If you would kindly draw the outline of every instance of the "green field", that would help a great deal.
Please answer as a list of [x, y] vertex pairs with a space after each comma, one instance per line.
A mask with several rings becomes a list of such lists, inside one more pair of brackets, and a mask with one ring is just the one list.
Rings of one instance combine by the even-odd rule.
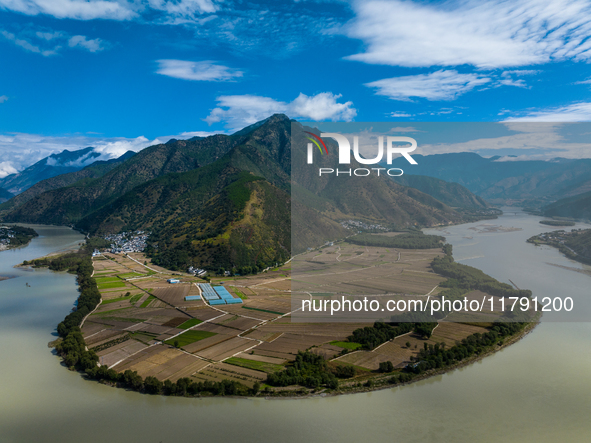
[[108, 289], [125, 287], [125, 283], [118, 279], [117, 278], [118, 281], [99, 284], [96, 285], [99, 290], [104, 289]]
[[257, 311], [270, 313], [279, 315], [283, 315], [285, 314], [284, 312], [280, 312], [268, 310], [251, 307], [243, 306], [242, 308], [250, 310], [254, 310]]
[[156, 297], [152, 295], [151, 295], [139, 306], [142, 308], [144, 308], [148, 306]]
[[127, 300], [130, 300], [130, 297], [120, 297], [118, 298], [106, 300], [103, 300], [101, 304], [103, 305]]
[[328, 344], [335, 346], [350, 350], [355, 350], [362, 347], [362, 345], [358, 343], [350, 342], [337, 341], [333, 341]]
[[260, 371], [270, 373], [281, 371], [285, 368], [283, 365], [276, 364], [265, 362], [257, 361], [241, 358], [235, 357], [231, 357], [223, 362], [246, 368]]
[[232, 289], [235, 294], [239, 297], [244, 300], [249, 298], [242, 292], [238, 290], [234, 287], [231, 286], [230, 289]]
[[188, 329], [198, 324], [202, 323], [202, 320], [197, 319], [193, 318], [185, 322], [178, 326], [177, 327], [177, 328], [184, 329]]
[[111, 276], [109, 277], [103, 277], [95, 278], [97, 284], [100, 284], [112, 282], [120, 282], [120, 279], [116, 276]]
[[136, 294], [130, 297], [129, 301], [131, 302], [129, 303], [135, 303], [145, 294], [143, 293], [138, 293], [140, 294]]
[[204, 331], [189, 330], [174, 338], [164, 341], [164, 343], [175, 346], [175, 342], [178, 342], [178, 346], [181, 347], [185, 346], [191, 343], [211, 337], [218, 334], [212, 332]]

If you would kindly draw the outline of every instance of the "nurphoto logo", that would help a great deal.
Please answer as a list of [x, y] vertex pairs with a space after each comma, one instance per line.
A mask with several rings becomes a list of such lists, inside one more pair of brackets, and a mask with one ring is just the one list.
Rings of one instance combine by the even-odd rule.
[[[332, 138], [338, 143], [338, 163], [341, 165], [351, 165], [351, 150], [356, 161], [361, 164], [366, 165], [376, 165], [383, 162], [385, 153], [387, 165], [391, 165], [394, 155], [402, 155], [411, 165], [417, 165], [417, 163], [410, 154], [417, 148], [417, 143], [415, 139], [403, 136], [386, 136], [386, 147], [384, 150], [384, 136], [378, 137], [377, 152], [374, 158], [365, 158], [360, 155], [359, 148], [359, 136], [353, 136], [353, 147], [352, 151], [349, 139], [344, 135], [337, 133], [321, 133], [320, 136], [307, 131], [305, 132], [314, 138], [308, 137], [306, 138], [311, 141], [307, 144], [307, 164], [314, 164], [314, 159], [315, 145], [322, 155], [329, 155], [328, 149], [322, 138]], [[391, 176], [399, 176], [403, 175], [403, 170], [399, 168], [392, 168], [376, 167], [372, 168], [338, 169], [324, 167], [319, 169], [319, 176], [326, 174], [344, 175], [351, 176], [367, 176], [375, 172], [379, 177], [380, 172], [384, 171]]]

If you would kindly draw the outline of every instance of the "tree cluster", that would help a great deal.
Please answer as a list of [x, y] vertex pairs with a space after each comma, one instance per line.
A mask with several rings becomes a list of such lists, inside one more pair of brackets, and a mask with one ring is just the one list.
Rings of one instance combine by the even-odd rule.
[[350, 243], [364, 246], [385, 247], [390, 248], [413, 249], [425, 249], [440, 248], [445, 240], [442, 236], [429, 235], [423, 234], [420, 230], [415, 232], [405, 233], [394, 236], [390, 236], [370, 234], [360, 234], [347, 238], [346, 241]]
[[330, 389], [338, 389], [338, 381], [334, 373], [330, 371], [326, 362], [322, 356], [306, 351], [299, 351], [293, 364], [284, 370], [277, 372], [268, 375], [266, 383], [273, 386], [282, 386], [299, 385], [314, 389], [324, 386]]
[[523, 329], [528, 323], [495, 323], [488, 333], [476, 333], [464, 339], [451, 348], [446, 350], [445, 344], [424, 344], [424, 349], [420, 350], [418, 356], [413, 358], [417, 363], [406, 366], [405, 371], [408, 372], [418, 374], [431, 369], [442, 368], [456, 364], [467, 358], [484, 353], [493, 346], [501, 343], [504, 338], [512, 335]]

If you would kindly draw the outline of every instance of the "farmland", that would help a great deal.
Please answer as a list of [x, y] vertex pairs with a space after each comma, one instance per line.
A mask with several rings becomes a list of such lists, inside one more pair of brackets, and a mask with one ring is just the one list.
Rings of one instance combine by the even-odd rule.
[[[124, 256], [106, 253], [92, 259], [102, 303], [83, 322], [82, 331], [87, 347], [98, 354], [99, 364], [118, 372], [135, 371], [139, 376], [174, 382], [182, 378], [195, 383], [237, 382], [249, 388], [261, 383], [267, 393], [273, 392], [277, 395], [300, 395], [310, 390], [301, 386], [270, 387], [264, 384], [268, 375], [288, 369], [300, 351], [322, 356], [328, 365], [325, 370], [332, 371], [340, 377], [339, 389], [343, 392], [366, 389], [367, 380], [385, 380], [380, 368], [386, 363], [391, 364], [396, 375], [419, 357], [421, 350], [441, 346], [453, 347], [473, 334], [486, 334], [495, 318], [483, 316], [481, 324], [456, 318], [459, 323], [439, 321], [428, 340], [412, 330], [370, 349], [348, 339], [355, 330], [372, 326], [374, 321], [316, 322], [301, 317], [300, 307], [302, 298], [330, 299], [335, 296], [363, 294], [376, 297], [394, 294], [410, 297], [436, 296], [442, 289], [439, 285], [447, 279], [436, 274], [429, 267], [434, 258], [445, 256], [441, 249], [400, 249], [340, 243], [300, 255], [289, 264], [258, 275], [212, 278], [211, 285], [223, 285], [234, 297], [242, 299], [242, 304], [210, 306], [203, 298], [199, 284], [204, 280], [187, 274], [181, 275], [154, 266], [140, 253]], [[486, 294], [473, 290], [467, 297], [477, 299]], [[172, 277], [181, 280], [178, 284], [166, 283]]]

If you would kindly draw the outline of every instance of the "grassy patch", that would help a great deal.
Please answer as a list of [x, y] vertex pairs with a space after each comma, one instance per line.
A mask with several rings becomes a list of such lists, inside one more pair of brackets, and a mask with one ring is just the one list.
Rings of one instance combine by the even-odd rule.
[[357, 349], [362, 347], [362, 345], [358, 343], [350, 342], [337, 341], [333, 341], [328, 344], [335, 346], [350, 350], [357, 350]]
[[285, 314], [284, 312], [280, 312], [263, 309], [251, 307], [244, 306], [241, 308], [245, 309], [252, 310], [269, 313], [280, 315], [284, 315]]
[[99, 290], [104, 289], [108, 289], [125, 287], [125, 282], [124, 284], [121, 280], [117, 279], [119, 281], [114, 282], [110, 282], [99, 284], [96, 285]]
[[110, 276], [108, 277], [101, 277], [95, 278], [97, 284], [100, 284], [112, 282], [120, 282], [120, 279], [116, 276]]
[[144, 308], [148, 306], [156, 297], [152, 295], [151, 295], [139, 306], [142, 308]]
[[216, 333], [206, 331], [190, 330], [185, 332], [178, 336], [171, 339], [165, 341], [164, 343], [174, 346], [176, 341], [180, 347], [182, 347], [194, 342], [198, 341], [217, 335]]
[[202, 321], [198, 319], [193, 318], [189, 320], [176, 327], [182, 329], [188, 329], [198, 324], [202, 323]]
[[246, 368], [260, 371], [268, 373], [278, 372], [283, 370], [285, 366], [266, 362], [256, 361], [242, 358], [232, 357], [223, 362]]
[[230, 287], [237, 296], [244, 300], [249, 298], [242, 292], [238, 290], [234, 287]]
[[138, 293], [140, 294], [136, 294], [130, 297], [129, 301], [131, 302], [129, 303], [135, 303], [145, 294], [143, 293]]

